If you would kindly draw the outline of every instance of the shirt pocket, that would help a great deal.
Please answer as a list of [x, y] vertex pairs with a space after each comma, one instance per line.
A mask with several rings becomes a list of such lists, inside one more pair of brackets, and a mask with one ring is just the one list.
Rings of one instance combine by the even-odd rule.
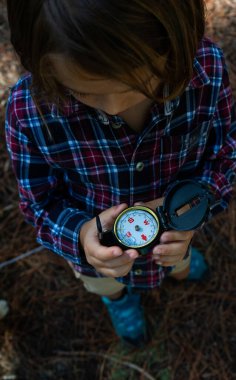
[[[110, 149], [110, 147], [104, 147], [99, 145], [99, 141], [94, 141], [89, 144], [84, 144], [80, 143], [78, 149], [68, 150], [59, 155], [57, 163], [62, 170], [64, 170], [66, 182], [70, 184], [73, 188], [78, 190], [82, 187], [101, 194], [116, 190], [121, 180], [120, 175], [124, 176], [124, 180], [129, 182], [129, 171], [126, 164], [120, 155], [120, 152], [116, 149]], [[119, 172], [119, 167], [121, 170], [121, 175]]]
[[193, 127], [189, 132], [182, 134], [165, 135], [161, 137], [160, 142], [160, 156], [161, 174], [163, 179], [166, 184], [177, 177], [179, 171], [183, 172], [189, 170], [194, 170], [198, 165], [204, 154], [207, 144], [211, 121], [207, 121]]

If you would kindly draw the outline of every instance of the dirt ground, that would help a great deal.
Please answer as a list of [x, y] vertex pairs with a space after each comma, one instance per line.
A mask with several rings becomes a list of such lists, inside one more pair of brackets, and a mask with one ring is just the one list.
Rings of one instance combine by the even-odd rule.
[[[160, 380], [236, 380], [236, 233], [236, 197], [234, 197], [227, 212], [223, 213], [205, 227], [195, 238], [195, 245], [204, 252], [210, 266], [210, 276], [200, 284], [176, 283], [169, 280], [164, 283], [160, 292], [154, 291], [143, 295], [143, 301], [147, 317], [153, 333], [151, 343], [142, 350], [130, 350], [122, 346], [114, 334], [106, 311], [99, 298], [86, 292], [73, 276], [70, 269], [63, 259], [44, 249], [24, 259], [0, 269], [0, 299], [7, 299], [10, 309], [9, 313], [0, 323], [0, 380], [7, 380], [133, 380], [149, 379]], [[9, 42], [6, 12], [4, 1], [0, 0], [0, 198], [0, 262], [14, 258], [37, 247], [33, 229], [25, 223], [18, 209], [18, 199], [15, 181], [4, 143], [4, 115], [8, 89], [17, 79], [21, 71], [19, 64]], [[207, 0], [208, 14], [207, 34], [223, 48], [229, 68], [234, 95], [236, 96], [236, 0]]]

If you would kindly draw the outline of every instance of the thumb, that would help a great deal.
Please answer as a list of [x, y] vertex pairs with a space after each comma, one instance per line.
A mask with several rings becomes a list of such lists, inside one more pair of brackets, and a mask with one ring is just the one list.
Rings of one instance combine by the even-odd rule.
[[125, 203], [123, 203], [116, 206], [114, 206], [104, 211], [99, 215], [101, 220], [102, 226], [104, 229], [108, 229], [112, 228], [115, 221], [118, 215], [128, 207], [129, 206]]
[[144, 206], [144, 202], [138, 201], [140, 202], [136, 202], [135, 201], [134, 206]]

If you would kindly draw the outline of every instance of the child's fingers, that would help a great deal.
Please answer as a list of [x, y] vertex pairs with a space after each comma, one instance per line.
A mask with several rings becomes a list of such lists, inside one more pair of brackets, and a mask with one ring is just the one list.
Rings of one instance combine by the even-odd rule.
[[175, 256], [178, 255], [182, 255], [184, 256], [188, 247], [189, 243], [188, 241], [181, 242], [177, 241], [179, 242], [174, 242], [167, 244], [161, 244], [155, 247], [154, 246], [153, 253], [155, 255], [171, 255]]
[[153, 253], [153, 255], [152, 259], [158, 264], [162, 266], [172, 266], [177, 264], [183, 260], [187, 252], [188, 246], [188, 245], [184, 247], [180, 247], [178, 251], [176, 248], [178, 245], [175, 244], [169, 252], [167, 250], [166, 253]]
[[132, 267], [133, 264], [132, 263], [128, 263], [128, 264], [113, 268], [109, 268], [101, 266], [102, 267], [97, 267], [96, 270], [104, 275], [108, 277], [116, 278], [117, 277], [121, 277], [127, 275], [130, 271]]
[[108, 256], [106, 253], [102, 256], [97, 254], [95, 255], [87, 256], [87, 259], [90, 264], [100, 273], [109, 277], [118, 277], [126, 275], [129, 272], [133, 265], [133, 263], [136, 257], [138, 257], [138, 252], [134, 250], [129, 250], [125, 252], [124, 252], [118, 257], [108, 259], [107, 260]]
[[168, 244], [164, 244], [154, 247], [153, 252], [153, 260], [157, 263], [164, 266], [176, 265], [179, 261], [183, 260], [183, 259], [186, 254], [189, 244], [190, 240], [186, 241], [182, 241], [174, 242]]
[[141, 205], [147, 207], [151, 209], [156, 210], [157, 207], [162, 205], [163, 203], [164, 198], [162, 198], [164, 197], [160, 198], [147, 202], [135, 202], [134, 205], [136, 206]]
[[167, 256], [169, 255], [153, 255], [153, 261], [154, 261], [158, 264], [162, 266], [171, 266], [175, 265], [181, 261], [183, 260], [183, 255]]
[[107, 256], [105, 260], [104, 261], [104, 256], [101, 260], [100, 257], [98, 255], [90, 257], [91, 265], [95, 266], [96, 267], [101, 266], [105, 268], [114, 268], [118, 267], [132, 263], [138, 256], [138, 255], [137, 251], [131, 249], [129, 253], [125, 252], [123, 252], [121, 256], [117, 257], [114, 258], [114, 255], [111, 259], [107, 259]]
[[123, 203], [116, 206], [114, 206], [100, 213], [100, 215], [99, 215], [103, 229], [111, 229], [118, 215], [128, 207], [128, 205], [124, 203]]
[[162, 234], [160, 238], [160, 241], [161, 243], [165, 243], [177, 241], [182, 241], [191, 240], [194, 234], [194, 231], [178, 231], [170, 230], [172, 231], [167, 231]]
[[92, 244], [91, 246], [87, 246], [85, 252], [86, 258], [89, 264], [95, 267], [102, 264], [110, 261], [115, 258], [121, 257], [123, 255], [123, 251], [118, 247], [105, 247], [98, 244]]

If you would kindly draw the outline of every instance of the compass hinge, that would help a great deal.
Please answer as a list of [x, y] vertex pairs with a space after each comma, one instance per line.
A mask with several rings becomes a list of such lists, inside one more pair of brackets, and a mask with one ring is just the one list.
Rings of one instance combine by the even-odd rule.
[[163, 206], [158, 206], [156, 209], [156, 211], [160, 219], [161, 224], [164, 229], [167, 230], [168, 230], [168, 223], [167, 216], [166, 216], [164, 211]]

